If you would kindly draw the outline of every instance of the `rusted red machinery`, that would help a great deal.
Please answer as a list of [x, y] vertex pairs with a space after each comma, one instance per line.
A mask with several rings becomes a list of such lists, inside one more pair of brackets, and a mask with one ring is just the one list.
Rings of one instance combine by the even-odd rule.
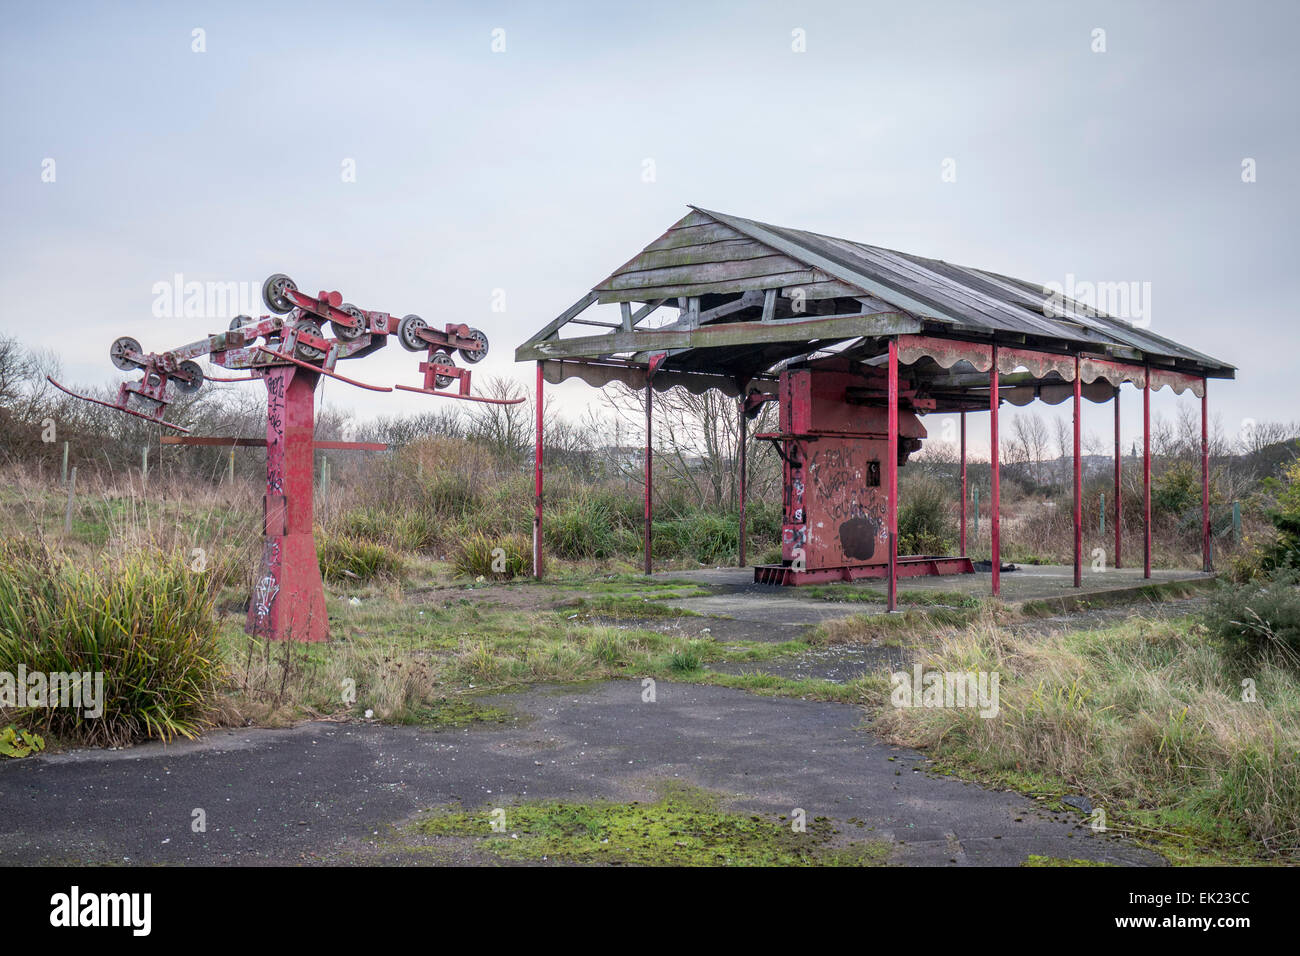
[[[911, 453], [919, 450], [927, 432], [915, 412], [933, 410], [934, 403], [908, 390], [900, 392], [896, 426], [891, 422], [885, 369], [853, 367], [846, 361], [829, 361], [811, 367], [784, 370], [779, 380], [780, 433], [757, 434], [755, 438], [772, 442], [783, 461], [782, 564], [755, 566], [755, 582], [782, 585], [809, 584], [888, 575], [891, 556], [888, 520], [891, 491], [888, 485], [891, 430], [897, 437], [895, 459], [901, 468]], [[969, 557], [895, 556], [898, 576], [973, 572]]]
[[[266, 489], [263, 504], [263, 555], [249, 604], [246, 631], [276, 640], [319, 641], [328, 639], [328, 620], [313, 531], [313, 458], [316, 447], [384, 448], [363, 443], [314, 442], [314, 391], [322, 375], [372, 391], [391, 392], [393, 387], [368, 384], [337, 373], [338, 360], [359, 358], [384, 347], [392, 334], [410, 351], [425, 351], [422, 386], [396, 385], [400, 389], [440, 397], [496, 404], [515, 404], [525, 399], [492, 399], [470, 394], [471, 372], [454, 366], [453, 351], [473, 365], [488, 354], [489, 343], [485, 333], [463, 324], [448, 324], [440, 332], [414, 314], [398, 319], [386, 312], [364, 310], [347, 303], [337, 291], [306, 295], [287, 275], [274, 274], [263, 283], [262, 296], [271, 316], [236, 316], [225, 331], [162, 353], [145, 352], [135, 338], [121, 337], [111, 345], [110, 360], [121, 370], [140, 370], [140, 379], [120, 385], [115, 403], [78, 394], [50, 378], [51, 383], [74, 397], [112, 408], [180, 432], [189, 430], [165, 418], [176, 395], [198, 391], [206, 377], [195, 359], [207, 355], [213, 365], [250, 373], [234, 377], [208, 377], [218, 382], [262, 380], [267, 388]], [[180, 439], [172, 443], [264, 444], [261, 439]], [[457, 381], [457, 392], [442, 391]]]

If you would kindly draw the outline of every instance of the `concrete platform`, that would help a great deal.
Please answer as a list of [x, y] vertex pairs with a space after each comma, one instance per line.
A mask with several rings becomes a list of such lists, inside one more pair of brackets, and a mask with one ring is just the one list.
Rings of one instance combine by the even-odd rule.
[[[775, 587], [755, 584], [751, 567], [664, 572], [664, 576], [691, 580], [717, 589], [713, 595], [668, 601], [664, 603], [701, 613], [790, 627], [800, 627], [851, 614], [885, 612], [885, 582], [874, 579], [831, 585], [833, 592], [852, 593], [852, 600], [836, 600], [818, 587]], [[1207, 586], [1216, 575], [1184, 570], [1153, 570], [1151, 579], [1145, 579], [1141, 568], [1108, 569], [1097, 573], [1085, 568], [1081, 588], [1074, 588], [1072, 566], [1022, 565], [1015, 571], [1001, 573], [1001, 601], [1010, 604], [1045, 602], [1050, 610], [1067, 611], [1085, 604], [1092, 606], [1148, 600], [1158, 595], [1161, 586], [1182, 583]], [[990, 572], [959, 575], [910, 578], [899, 582], [899, 592], [903, 607], [910, 603], [933, 604], [933, 596], [945, 594], [991, 598], [991, 576]]]

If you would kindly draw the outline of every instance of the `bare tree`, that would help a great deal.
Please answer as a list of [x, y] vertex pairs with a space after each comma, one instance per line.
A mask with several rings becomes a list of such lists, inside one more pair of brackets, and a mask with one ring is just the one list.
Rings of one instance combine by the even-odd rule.
[[[667, 472], [671, 482], [686, 491], [694, 502], [705, 507], [728, 508], [737, 500], [738, 481], [739, 401], [712, 388], [698, 395], [679, 387], [653, 394], [652, 425], [656, 466]], [[638, 443], [643, 442], [645, 392], [615, 382], [604, 391], [605, 404], [619, 422], [614, 434], [627, 434]], [[747, 445], [747, 476], [750, 494], [759, 498], [773, 494], [780, 482], [780, 462], [764, 442], [750, 440]], [[763, 405], [755, 419], [747, 423], [748, 434], [773, 430], [777, 411], [771, 403]], [[625, 469], [631, 465], [630, 456], [622, 455]]]
[[1048, 455], [1049, 434], [1046, 426], [1041, 417], [1032, 413], [1017, 413], [1012, 420], [1012, 445], [1021, 460], [1029, 467], [1035, 482], [1040, 485], [1044, 482], [1043, 467]]
[[522, 461], [535, 444], [534, 401], [519, 381], [505, 376], [494, 376], [483, 383], [481, 395], [495, 399], [529, 398], [526, 402], [510, 405], [477, 403], [468, 412], [467, 437], [483, 441], [499, 454]]

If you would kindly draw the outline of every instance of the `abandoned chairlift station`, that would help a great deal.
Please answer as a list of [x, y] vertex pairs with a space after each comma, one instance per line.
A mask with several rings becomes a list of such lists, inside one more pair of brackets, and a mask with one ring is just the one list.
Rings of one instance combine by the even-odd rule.
[[[1144, 572], [1150, 578], [1150, 392], [1165, 386], [1201, 398], [1203, 571], [1210, 572], [1207, 379], [1234, 377], [1235, 367], [1023, 280], [832, 237], [692, 207], [690, 212], [516, 350], [516, 360], [537, 362], [534, 575], [542, 574], [542, 387], [576, 377], [598, 388], [615, 381], [646, 391], [644, 571], [651, 573], [652, 483], [652, 393], [679, 386], [698, 394], [713, 387], [742, 401], [737, 462], [741, 531], [739, 563], [745, 565], [745, 425], [767, 401], [779, 401], [779, 432], [752, 436], [773, 443], [783, 461], [782, 563], [754, 567], [755, 582], [785, 585], [886, 577], [888, 608], [896, 608], [898, 577], [974, 572], [966, 547], [966, 413], [989, 410], [991, 589], [996, 596], [1000, 588], [998, 406], [1074, 401], [1074, 585], [1081, 586], [1081, 400], [1115, 403], [1114, 567], [1121, 567], [1119, 387], [1129, 382], [1143, 394]], [[960, 413], [960, 553], [955, 556], [897, 554], [898, 470], [928, 435], [919, 415]], [[618, 303], [618, 322], [590, 318], [590, 306]], [[572, 334], [594, 325], [599, 334]]]

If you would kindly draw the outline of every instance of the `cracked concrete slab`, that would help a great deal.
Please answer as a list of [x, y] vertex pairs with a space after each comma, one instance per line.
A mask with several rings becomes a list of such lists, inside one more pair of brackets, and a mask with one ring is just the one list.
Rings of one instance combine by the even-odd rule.
[[[862, 729], [862, 710], [843, 704], [757, 696], [729, 688], [659, 681], [655, 703], [644, 703], [638, 681], [608, 681], [577, 687], [539, 688], [489, 699], [529, 717], [513, 726], [450, 730], [316, 722], [285, 730], [250, 729], [217, 731], [195, 742], [35, 757], [0, 765], [0, 863], [171, 864], [338, 863], [366, 859], [365, 849], [423, 808], [451, 803], [484, 808], [546, 798], [574, 801], [647, 799], [657, 779], [677, 779], [718, 792], [727, 806], [776, 818], [798, 806], [866, 839], [888, 839], [895, 845], [894, 862], [916, 865], [1017, 865], [1033, 854], [1131, 864], [1162, 864], [1163, 859], [1114, 836], [1093, 834], [1077, 815], [1051, 814], [1026, 797], [928, 773], [923, 755], [883, 743]], [[192, 832], [195, 809], [206, 814], [206, 833]]]

